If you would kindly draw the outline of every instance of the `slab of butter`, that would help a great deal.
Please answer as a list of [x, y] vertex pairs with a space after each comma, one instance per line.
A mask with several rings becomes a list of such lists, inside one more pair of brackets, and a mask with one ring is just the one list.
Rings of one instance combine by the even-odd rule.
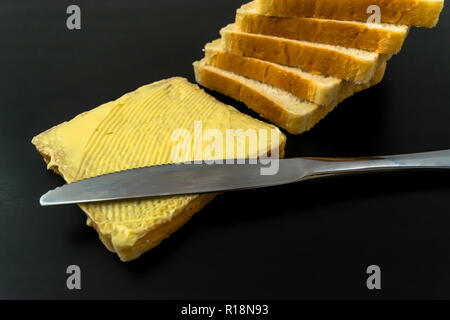
[[[88, 112], [81, 114], [69, 122], [65, 122], [35, 137], [32, 142], [44, 158], [49, 168], [61, 175], [68, 183], [94, 176], [139, 167], [172, 163], [172, 149], [180, 142], [173, 139], [173, 131], [181, 129], [193, 135], [192, 144], [196, 141], [194, 134], [199, 135], [209, 129], [219, 130], [225, 137], [227, 129], [253, 129], [257, 132], [267, 131], [268, 138], [275, 129], [278, 139], [277, 146], [269, 140], [267, 144], [268, 151], [278, 147], [283, 152], [286, 140], [285, 136], [275, 127], [254, 119], [237, 111], [233, 108], [219, 102], [195, 85], [182, 78], [172, 78], [147, 85], [116, 100], [102, 105]], [[191, 216], [213, 199], [215, 195], [191, 195], [160, 198], [108, 202], [79, 205], [88, 217], [88, 224], [96, 229], [104, 245], [112, 252], [116, 252], [122, 261], [130, 261], [157, 245], [189, 220]], [[192, 152], [181, 153], [181, 161], [198, 160], [198, 155], [195, 151], [195, 145], [185, 147]], [[244, 154], [234, 153], [233, 158], [241, 158], [251, 156], [247, 148]], [[194, 123], [202, 123], [203, 131], [194, 130]]]

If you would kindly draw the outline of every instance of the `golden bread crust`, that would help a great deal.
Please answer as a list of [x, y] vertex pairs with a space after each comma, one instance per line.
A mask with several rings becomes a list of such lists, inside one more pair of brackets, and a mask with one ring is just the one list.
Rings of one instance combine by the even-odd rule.
[[236, 17], [236, 25], [239, 31], [250, 33], [261, 34], [290, 39], [321, 43], [376, 52], [382, 54], [395, 54], [400, 51], [407, 36], [409, 29], [407, 26], [399, 26], [395, 30], [378, 26], [376, 24], [358, 23], [343, 21], [324, 19], [296, 17], [283, 17], [269, 16], [242, 11], [238, 10]]
[[239, 55], [260, 59], [287, 66], [293, 67], [297, 67], [305, 71], [326, 76], [330, 76], [341, 79], [358, 83], [364, 83], [370, 81], [378, 67], [384, 62], [390, 58], [390, 56], [373, 54], [366, 58], [358, 57], [344, 51], [331, 47], [318, 46], [317, 44], [249, 33], [245, 33], [228, 30], [226, 28], [222, 30], [222, 36], [226, 51]]
[[243, 56], [224, 51], [211, 49], [205, 48], [205, 60], [206, 64], [210, 65], [274, 86], [291, 93], [300, 98], [322, 105], [330, 105], [334, 104], [340, 90], [342, 81], [336, 81], [337, 84], [332, 87], [325, 88], [311, 78], [303, 77], [299, 74], [278, 64], [273, 63], [263, 60]]
[[[324, 106], [316, 105], [305, 114], [296, 114], [286, 109], [286, 107], [280, 104], [270, 96], [248, 85], [243, 81], [239, 81], [223, 74], [213, 67], [206, 65], [204, 60], [194, 63], [194, 68], [197, 82], [210, 89], [231, 97], [246, 104], [250, 108], [264, 118], [285, 129], [292, 134], [301, 134], [311, 129], [330, 112], [336, 107], [337, 103], [329, 106]], [[383, 63], [376, 73], [371, 81], [365, 84], [357, 85], [349, 85], [341, 94], [340, 101], [351, 96], [355, 93], [377, 84], [382, 81], [386, 67], [386, 63]]]
[[381, 23], [401, 24], [425, 27], [434, 27], [438, 22], [440, 13], [444, 5], [444, 1], [415, 0], [312, 0], [257, 0], [258, 8], [258, 12], [266, 15], [292, 17], [292, 16], [322, 18], [335, 20], [358, 21], [366, 22], [370, 16], [367, 12], [368, 7], [374, 5], [380, 7], [381, 11]]

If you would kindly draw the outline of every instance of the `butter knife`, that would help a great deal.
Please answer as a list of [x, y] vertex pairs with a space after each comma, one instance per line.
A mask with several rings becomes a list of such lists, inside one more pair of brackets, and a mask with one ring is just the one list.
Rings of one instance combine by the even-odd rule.
[[411, 169], [450, 169], [450, 150], [412, 154], [358, 158], [311, 158], [271, 159], [276, 162], [277, 172], [271, 175], [262, 174], [269, 164], [260, 161], [256, 164], [250, 164], [248, 160], [243, 164], [193, 164], [175, 164], [140, 168], [123, 171], [87, 179], [68, 184], [48, 192], [40, 198], [40, 205], [46, 206], [128, 199], [207, 193], [260, 188], [289, 184], [312, 179], [338, 175]]

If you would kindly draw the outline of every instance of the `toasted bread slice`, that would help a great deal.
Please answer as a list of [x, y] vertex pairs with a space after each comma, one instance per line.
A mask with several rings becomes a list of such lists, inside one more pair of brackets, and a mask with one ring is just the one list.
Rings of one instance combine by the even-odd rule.
[[293, 39], [359, 49], [375, 52], [382, 54], [394, 54], [400, 51], [407, 36], [409, 31], [409, 27], [405, 25], [383, 24], [370, 23], [351, 21], [341, 21], [326, 19], [295, 17], [276, 17], [259, 14], [257, 8], [257, 3], [254, 1], [244, 5], [238, 10], [236, 16], [236, 29], [242, 32], [268, 35], [283, 38]]
[[[285, 129], [292, 134], [300, 134], [311, 129], [332, 110], [337, 105], [323, 106], [302, 100], [295, 96], [285, 91], [258, 81], [246, 78], [237, 74], [208, 65], [203, 60], [198, 62], [194, 62], [194, 68], [197, 82], [210, 89], [231, 97], [246, 104], [250, 108], [266, 119]], [[351, 96], [355, 92], [360, 91], [378, 83], [382, 80], [386, 66], [385, 62], [377, 71], [373, 79], [367, 84], [356, 86], [352, 89], [342, 94], [341, 99]]]
[[[209, 129], [225, 134], [228, 129], [243, 130], [255, 129], [257, 135], [266, 130], [270, 131], [266, 145], [262, 141], [258, 141], [259, 151], [269, 151], [279, 149], [282, 156], [286, 140], [285, 136], [274, 126], [263, 123], [239, 112], [233, 108], [219, 102], [195, 85], [182, 78], [171, 78], [142, 87], [115, 100], [78, 116], [69, 122], [65, 122], [35, 137], [32, 142], [43, 156], [49, 168], [61, 175], [68, 183], [95, 176], [133, 168], [194, 160], [212, 160], [217, 157], [204, 157], [204, 153], [209, 144], [200, 144], [200, 153], [194, 151], [196, 139], [201, 139], [202, 133]], [[106, 202], [85, 204], [80, 204], [81, 209], [88, 215], [88, 224], [96, 229], [102, 241], [109, 250], [116, 252], [122, 261], [130, 261], [157, 245], [189, 220], [191, 216], [202, 208], [216, 196], [208, 194]], [[239, 150], [234, 154], [226, 154], [226, 158], [237, 158], [254, 157], [249, 150]], [[172, 151], [181, 146], [180, 158], [174, 162]], [[173, 136], [179, 129], [190, 135], [185, 140], [178, 136]], [[203, 132], [195, 129], [194, 122], [202, 121]], [[193, 142], [194, 148], [190, 148]]]
[[390, 55], [380, 55], [376, 53], [357, 49], [334, 46], [323, 44], [288, 39], [264, 35], [240, 32], [236, 28], [234, 24], [231, 24], [221, 30], [221, 34], [223, 39], [226, 50], [236, 54], [268, 61], [292, 67], [296, 67], [309, 72], [326, 76], [330, 76], [341, 79], [358, 83], [364, 83], [370, 81], [373, 77], [378, 67], [390, 58]]
[[309, 17], [330, 19], [334, 20], [357, 21], [367, 22], [372, 13], [369, 9], [372, 6], [377, 6], [380, 10], [381, 23], [403, 24], [424, 27], [434, 27], [438, 22], [440, 13], [444, 5], [444, 0], [256, 0], [258, 12], [266, 15], [288, 17], [296, 16], [301, 17]]

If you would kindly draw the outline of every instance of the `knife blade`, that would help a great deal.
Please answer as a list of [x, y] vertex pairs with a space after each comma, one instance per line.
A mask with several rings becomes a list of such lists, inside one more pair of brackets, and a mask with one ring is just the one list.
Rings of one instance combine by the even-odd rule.
[[[140, 168], [118, 172], [75, 182], [55, 189], [42, 196], [40, 202], [42, 206], [102, 201], [151, 197], [159, 197], [173, 195], [182, 195], [202, 193], [208, 193], [266, 187], [293, 182], [300, 178], [301, 170], [298, 170], [299, 161], [292, 160], [282, 160], [280, 167], [276, 175], [261, 175], [261, 170], [267, 166], [260, 163], [256, 164], [193, 164], [174, 164]], [[297, 176], [292, 173], [298, 172]]]
[[259, 161], [255, 164], [248, 161], [241, 165], [238, 161], [233, 164], [204, 163], [200, 164], [176, 164], [139, 168], [113, 173], [71, 183], [55, 189], [43, 195], [40, 199], [40, 205], [46, 206], [141, 198], [222, 192], [227, 191], [261, 188], [282, 185], [320, 177], [346, 174], [406, 169], [450, 169], [450, 150], [405, 155], [359, 158], [336, 159], [330, 158], [316, 158], [270, 159], [277, 162], [277, 170], [272, 175], [262, 174], [267, 167], [267, 162]]

